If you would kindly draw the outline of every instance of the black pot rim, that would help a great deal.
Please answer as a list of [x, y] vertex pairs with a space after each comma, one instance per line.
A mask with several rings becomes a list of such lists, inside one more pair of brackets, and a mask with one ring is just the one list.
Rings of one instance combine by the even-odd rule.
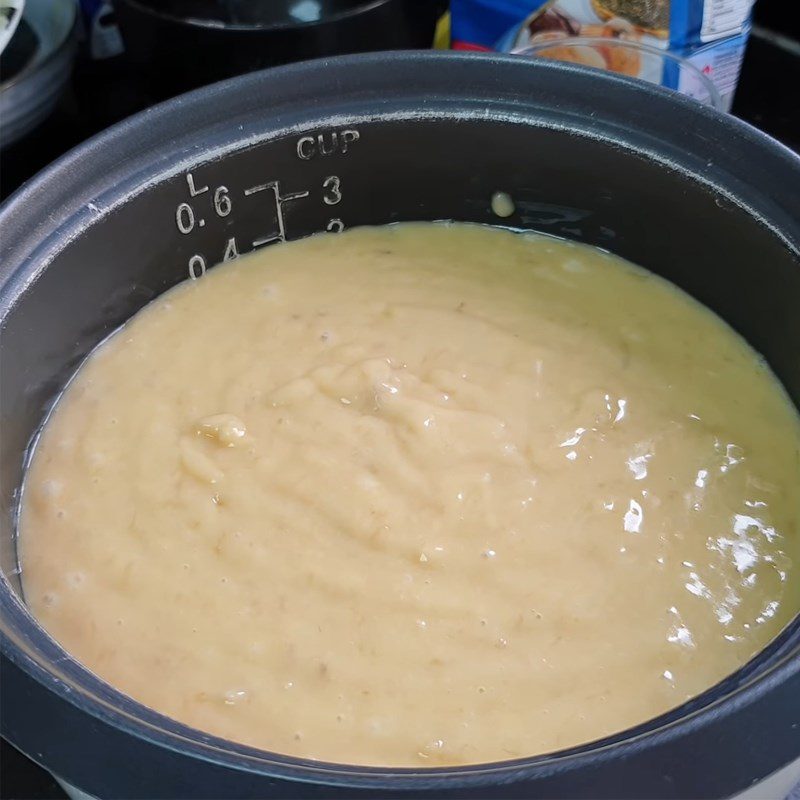
[[[147, 708], [101, 681], [74, 660], [41, 628], [2, 576], [0, 580], [0, 651], [43, 686], [90, 715], [149, 743], [230, 769], [298, 781], [344, 786], [385, 787], [389, 779], [393, 789], [478, 787], [489, 783], [522, 780], [542, 769], [565, 771], [593, 762], [606, 762], [638, 751], [651, 749], [704, 727], [712, 714], [716, 720], [733, 716], [738, 709], [755, 704], [775, 686], [800, 676], [800, 660], [795, 651], [787, 652], [787, 642], [800, 631], [800, 616], [748, 665], [688, 703], [656, 719], [597, 741], [554, 753], [507, 761], [454, 767], [420, 768], [362, 767], [302, 759], [261, 750], [202, 733]], [[263, 82], [294, 84], [321, 67], [361, 72], [385, 64], [400, 68], [414, 62], [434, 72], [445, 61], [469, 69], [494, 65], [510, 71], [527, 70], [530, 77], [546, 81], [567, 76], [583, 85], [584, 90], [600, 98], [611, 82], [627, 93], [631, 101], [651, 99], [658, 105], [711, 124], [753, 146], [767, 150], [786, 171], [786, 180], [800, 182], [800, 157], [751, 126], [662, 88], [574, 65], [528, 60], [513, 56], [404, 51], [340, 57], [291, 65], [235, 78], [175, 98], [116, 125], [68, 153], [18, 190], [0, 209], [0, 227], [9, 232], [10, 243], [0, 243], [0, 317], [19, 295], [18, 272], [30, 272], [37, 255], [28, 245], [53, 247], [54, 234], [72, 225], [72, 232], [89, 224], [85, 217], [76, 223], [76, 211], [43, 224], [48, 231], [30, 230], [28, 208], [44, 205], [48, 187], [75, 179], [75, 170], [93, 172], [92, 159], [101, 149], [145, 147], [156, 125], [199, 109], [235, 90], [242, 93]], [[800, 244], [800, 219], [780, 234], [789, 248], [797, 252]], [[759, 673], [757, 665], [769, 653], [774, 661]]]
[[229, 32], [250, 33], [278, 32], [292, 30], [301, 30], [345, 21], [396, 1], [394, 0], [361, 0], [360, 4], [354, 8], [325, 16], [317, 20], [278, 23], [266, 25], [250, 24], [226, 23], [204, 18], [178, 16], [143, 4], [140, 0], [115, 0], [115, 2], [127, 4], [139, 13], [147, 15], [165, 21], [190, 28], [198, 28], [217, 31], [221, 33]]

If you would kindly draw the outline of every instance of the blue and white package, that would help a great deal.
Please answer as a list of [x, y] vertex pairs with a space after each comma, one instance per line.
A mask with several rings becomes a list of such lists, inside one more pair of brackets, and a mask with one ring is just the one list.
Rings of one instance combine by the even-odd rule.
[[[542, 44], [575, 37], [588, 37], [637, 43], [646, 48], [665, 50], [688, 61], [713, 82], [722, 99], [722, 107], [729, 110], [737, 82], [749, 31], [753, 0], [451, 0], [452, 48], [457, 49], [514, 51]], [[571, 48], [569, 60], [653, 80], [653, 75], [645, 75], [645, 60], [622, 53], [633, 49], [602, 45], [589, 49]], [[688, 94], [695, 94], [692, 71], [660, 66], [655, 81]]]

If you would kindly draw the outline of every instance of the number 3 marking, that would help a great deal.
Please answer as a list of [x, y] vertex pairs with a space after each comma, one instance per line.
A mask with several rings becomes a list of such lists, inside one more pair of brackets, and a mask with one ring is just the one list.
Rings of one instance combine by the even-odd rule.
[[328, 205], [334, 205], [339, 203], [343, 197], [340, 188], [341, 184], [340, 177], [333, 175], [326, 178], [322, 185], [326, 191], [323, 195], [323, 201]]

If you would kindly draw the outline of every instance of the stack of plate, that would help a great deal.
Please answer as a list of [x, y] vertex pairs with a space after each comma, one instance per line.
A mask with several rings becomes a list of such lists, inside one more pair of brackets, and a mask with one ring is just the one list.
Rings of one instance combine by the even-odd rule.
[[77, 10], [74, 0], [0, 0], [0, 148], [18, 140], [41, 122], [52, 112], [69, 80], [76, 49], [75, 31], [77, 20]]

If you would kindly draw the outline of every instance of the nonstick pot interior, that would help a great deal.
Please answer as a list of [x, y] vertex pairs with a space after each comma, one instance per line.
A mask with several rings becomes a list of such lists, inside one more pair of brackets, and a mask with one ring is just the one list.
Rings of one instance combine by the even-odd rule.
[[494, 223], [490, 196], [500, 189], [514, 198], [517, 213], [503, 222], [603, 246], [668, 278], [716, 311], [763, 353], [796, 404], [800, 404], [800, 167], [794, 155], [742, 124], [666, 91], [578, 68], [512, 58], [403, 53], [360, 56], [298, 65], [218, 84], [141, 114], [73, 152], [18, 193], [1, 211], [0, 366], [0, 493], [2, 516], [0, 605], [3, 637], [3, 734], [61, 776], [98, 796], [210, 797], [364, 795], [407, 789], [436, 796], [579, 796], [602, 797], [728, 796], [800, 755], [800, 628], [798, 621], [742, 671], [679, 710], [608, 740], [560, 754], [501, 764], [421, 771], [370, 769], [319, 764], [261, 752], [210, 737], [161, 717], [120, 695], [81, 668], [39, 629], [23, 607], [15, 550], [14, 515], [29, 442], [65, 381], [92, 347], [151, 299], [181, 280], [198, 278], [215, 263], [275, 241], [367, 224], [446, 219]]

